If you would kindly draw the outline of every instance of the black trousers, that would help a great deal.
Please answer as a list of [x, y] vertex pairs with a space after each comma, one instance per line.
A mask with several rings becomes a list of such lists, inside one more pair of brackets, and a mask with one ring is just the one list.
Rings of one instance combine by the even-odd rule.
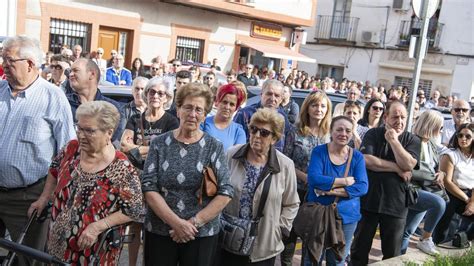
[[162, 236], [145, 231], [144, 259], [145, 265], [156, 266], [206, 266], [213, 265], [217, 249], [218, 239], [218, 235], [207, 237], [200, 237], [186, 243], [175, 243], [170, 236]]
[[274, 266], [276, 257], [270, 258], [266, 260], [252, 263], [251, 261], [250, 263], [250, 258], [247, 256], [241, 256], [230, 253], [224, 250], [221, 250], [220, 255], [220, 263], [217, 265], [224, 266]]
[[[469, 219], [472, 222], [474, 222], [474, 215], [467, 216], [461, 215], [465, 211], [466, 203], [462, 201], [448, 192], [447, 193], [450, 200], [446, 207], [445, 213], [444, 214], [438, 223], [434, 231], [433, 238], [433, 242], [436, 244], [442, 243], [447, 240], [447, 237], [451, 221], [455, 213], [459, 214], [461, 217]], [[468, 236], [469, 240], [474, 239], [474, 235], [471, 229], [471, 232], [468, 231]], [[468, 196], [470, 197], [472, 193], [468, 192]]]
[[404, 229], [406, 221], [406, 217], [404, 218], [395, 217], [390, 215], [370, 212], [361, 210], [362, 218], [359, 222], [351, 248], [351, 263], [354, 265], [367, 265], [372, 244], [377, 228], [379, 225], [382, 247], [383, 259], [388, 259], [400, 255]]

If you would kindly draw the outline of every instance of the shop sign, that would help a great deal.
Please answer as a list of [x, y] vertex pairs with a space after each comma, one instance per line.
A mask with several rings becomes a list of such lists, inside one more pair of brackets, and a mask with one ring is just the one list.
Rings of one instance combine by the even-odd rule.
[[259, 22], [254, 21], [251, 25], [251, 29], [250, 36], [257, 38], [260, 38], [270, 40], [280, 40], [283, 31], [282, 26], [274, 24]]

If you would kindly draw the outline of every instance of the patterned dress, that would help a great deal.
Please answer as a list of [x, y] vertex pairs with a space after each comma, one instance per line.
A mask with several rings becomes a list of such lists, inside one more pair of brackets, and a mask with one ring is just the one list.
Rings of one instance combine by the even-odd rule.
[[[121, 212], [134, 220], [142, 220], [144, 213], [144, 201], [140, 186], [140, 180], [134, 167], [127, 161], [127, 157], [117, 150], [113, 162], [103, 170], [95, 173], [87, 173], [81, 169], [79, 144], [77, 140], [72, 140], [58, 155], [53, 161], [50, 168], [50, 172], [58, 181], [54, 196], [52, 211], [52, 219], [48, 239], [48, 249], [49, 253], [73, 265], [88, 265], [92, 257], [99, 249], [98, 240], [90, 249], [80, 250], [77, 244], [79, 238], [88, 225], [105, 217], [117, 211]], [[120, 253], [120, 247], [114, 247], [108, 245], [99, 250], [100, 258], [100, 265], [117, 265]], [[123, 235], [124, 231], [122, 227], [119, 232]]]

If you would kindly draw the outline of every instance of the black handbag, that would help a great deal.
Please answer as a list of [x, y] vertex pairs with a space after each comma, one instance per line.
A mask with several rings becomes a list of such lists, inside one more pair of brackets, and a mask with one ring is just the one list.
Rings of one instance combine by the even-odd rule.
[[233, 216], [223, 212], [220, 218], [221, 227], [220, 238], [221, 247], [225, 250], [231, 253], [242, 256], [250, 256], [256, 238], [258, 234], [258, 227], [260, 220], [263, 216], [263, 211], [268, 195], [272, 177], [270, 172], [265, 181], [255, 219], [248, 220]]
[[412, 184], [410, 183], [406, 183], [405, 199], [405, 203], [406, 207], [412, 206], [413, 205], [417, 203], [418, 196], [418, 192], [416, 187]]

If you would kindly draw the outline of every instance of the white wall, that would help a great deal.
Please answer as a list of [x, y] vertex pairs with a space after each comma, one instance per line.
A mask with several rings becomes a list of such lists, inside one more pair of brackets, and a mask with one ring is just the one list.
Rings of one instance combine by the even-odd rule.
[[255, 0], [254, 6], [258, 9], [276, 13], [297, 17], [301, 19], [311, 19], [312, 9], [315, 7], [312, 7], [312, 0]]
[[16, 28], [17, 0], [4, 0], [1, 5], [0, 12], [0, 36], [12, 36], [16, 34]]
[[474, 73], [474, 59], [470, 58], [470, 59], [464, 57], [463, 62], [468, 61], [468, 65], [460, 64], [458, 59], [458, 63], [456, 64], [451, 87], [451, 92], [459, 94], [461, 98], [469, 101], [474, 95], [474, 79], [473, 81]]
[[474, 1], [470, 0], [443, 0], [439, 22], [445, 24], [443, 30], [441, 38], [440, 46], [444, 52], [453, 54], [474, 55]]

